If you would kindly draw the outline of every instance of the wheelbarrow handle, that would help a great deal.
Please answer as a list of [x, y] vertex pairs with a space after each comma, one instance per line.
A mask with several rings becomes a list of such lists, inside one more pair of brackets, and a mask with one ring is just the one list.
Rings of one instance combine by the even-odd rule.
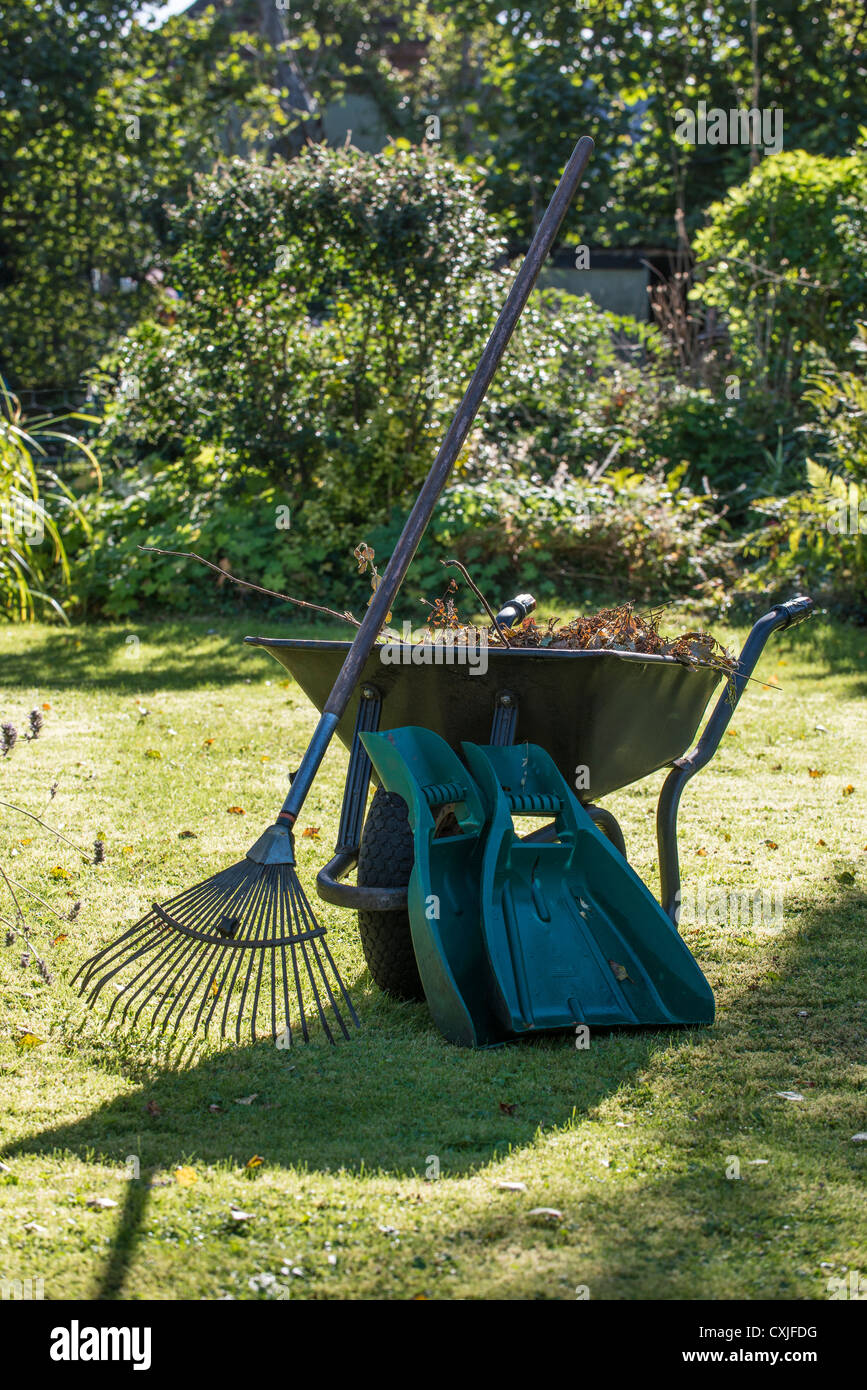
[[754, 624], [739, 656], [735, 672], [726, 684], [695, 748], [688, 754], [676, 760], [663, 786], [657, 809], [657, 828], [662, 906], [674, 922], [680, 886], [680, 876], [676, 834], [679, 801], [687, 781], [709, 762], [716, 751], [772, 632], [793, 627], [807, 619], [815, 609], [812, 598], [801, 595], [776, 606]]
[[278, 819], [279, 824], [292, 827], [332, 737], [385, 621], [476, 415], [583, 176], [595, 145], [591, 137], [584, 136], [576, 144], [493, 328], [480, 359], [397, 542], [328, 699]]

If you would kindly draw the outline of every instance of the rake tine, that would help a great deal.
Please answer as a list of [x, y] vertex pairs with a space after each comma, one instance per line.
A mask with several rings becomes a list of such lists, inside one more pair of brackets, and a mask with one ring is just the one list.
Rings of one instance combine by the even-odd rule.
[[[248, 929], [242, 940], [254, 942], [259, 940], [261, 929], [261, 904], [267, 893], [269, 876], [266, 870], [255, 883], [249, 906], [250, 917]], [[226, 994], [220, 1029], [220, 1036], [225, 1038], [228, 1013], [232, 995], [235, 991], [243, 960], [243, 955], [248, 955], [247, 974], [247, 981], [253, 964], [252, 947], [239, 953], [229, 987]], [[236, 1042], [240, 1043], [240, 1028], [246, 996], [246, 985], [242, 989], [241, 1003], [237, 1011], [235, 1031]]]
[[302, 929], [299, 919], [293, 891], [292, 877], [290, 873], [287, 877], [286, 889], [287, 888], [286, 900], [291, 918], [292, 928], [290, 948], [292, 959], [294, 977], [300, 1010], [302, 1037], [305, 1042], [309, 1042], [309, 1033], [307, 1024], [302, 983], [297, 958], [297, 948], [299, 943], [296, 939]]
[[[352, 1004], [330, 952], [324, 932], [317, 942], [310, 943], [315, 955], [317, 950], [317, 945], [321, 945], [327, 960], [336, 979], [355, 1026], [360, 1026], [360, 1021]], [[332, 994], [325, 969], [316, 957], [323, 975], [331, 1004], [347, 1038], [350, 1036], [343, 1024], [337, 1004]], [[296, 890], [301, 900], [306, 906], [311, 918], [316, 925], [316, 919], [299, 879], [296, 884]]]
[[[81, 972], [85, 972], [81, 987], [82, 992], [86, 989], [98, 965], [107, 957], [105, 965], [113, 965], [116, 959], [123, 956], [120, 966], [107, 972], [87, 1002], [92, 1003], [106, 983], [134, 959], [148, 949], [158, 944], [165, 931], [165, 926], [157, 921], [152, 912], [148, 912], [145, 916], [114, 941], [106, 946], [80, 968], [73, 980], [74, 984]], [[145, 934], [149, 931], [152, 939], [131, 955], [125, 954], [123, 948], [137, 933]], [[211, 888], [211, 881], [207, 881], [180, 895], [190, 898]]]
[[[241, 963], [241, 952], [237, 951], [233, 969], [230, 955], [205, 1022], [206, 1034], [221, 994], [225, 993], [225, 1003], [220, 1028], [220, 1036], [224, 1038], [229, 1005]], [[258, 878], [248, 882], [246, 893], [239, 908], [239, 912], [254, 912], [258, 898], [263, 890], [264, 884], [264, 874]], [[245, 935], [238, 937], [240, 941], [248, 940], [250, 936], [249, 923]], [[227, 984], [230, 974], [231, 978]]]
[[[181, 938], [172, 942], [167, 961], [164, 956], [158, 955], [147, 963], [116, 995], [106, 1017], [110, 1019], [120, 1000], [126, 996], [136, 982], [142, 980], [137, 988], [126, 998], [120, 1020], [120, 1026], [124, 1025], [130, 1009], [134, 1002], [145, 988], [150, 985], [155, 991], [178, 958], [182, 958], [189, 943]], [[151, 995], [144, 998], [134, 1021], [136, 1021], [140, 1012], [147, 1004]], [[164, 926], [162, 935], [168, 942], [173, 940]], [[160, 972], [161, 966], [165, 968]]]
[[[143, 983], [128, 997], [119, 1022], [123, 1026], [134, 1001], [148, 985], [153, 993], [159, 989], [172, 966], [176, 965], [176, 976], [183, 967], [184, 960], [196, 947], [195, 941], [181, 937], [170, 952], [165, 971], [161, 974], [156, 973], [162, 963], [161, 957], [148, 963], [118, 993], [109, 1010], [109, 1019], [119, 999], [125, 995], [140, 978]], [[200, 922], [214, 899], [214, 894], [208, 891], [197, 894], [195, 889], [181, 896], [188, 901], [193, 901], [198, 905], [192, 921]], [[141, 1003], [132, 1020], [134, 1026], [150, 999], [150, 994]], [[170, 929], [161, 923], [160, 939], [171, 940]], [[160, 999], [155, 1008], [154, 1017], [164, 1001]], [[203, 883], [199, 888], [206, 889], [208, 885]]]
[[[173, 1011], [180, 1002], [184, 1000], [182, 1009], [175, 1023], [175, 1033], [181, 1018], [189, 1006], [199, 980], [219, 948], [219, 942], [214, 942], [205, 958], [194, 986], [189, 990], [189, 981], [195, 972], [197, 965], [197, 942], [189, 939], [187, 957], [191, 967], [174, 998], [170, 1000], [166, 994], [158, 1001], [150, 1020], [150, 1026], [154, 1025], [160, 1010], [168, 1001], [160, 1031], [165, 1032]], [[187, 917], [184, 924], [192, 928], [200, 929], [206, 923], [205, 910], [211, 899], [205, 899], [191, 917]], [[186, 960], [182, 960], [177, 973], [179, 974], [186, 964]], [[230, 908], [233, 898], [226, 900], [226, 911]]]
[[[248, 939], [258, 942], [261, 936], [263, 943], [267, 938], [267, 920], [270, 902], [270, 897], [265, 891], [266, 875], [262, 876], [263, 888], [256, 905], [255, 926], [255, 935], [251, 934]], [[241, 1027], [250, 981], [255, 963], [255, 950], [252, 948], [246, 952], [248, 963], [241, 991], [241, 999], [236, 1018], [236, 1042], [240, 1044]], [[252, 1042], [256, 1041], [255, 1026], [255, 1016], [258, 999], [258, 983], [250, 1023]], [[260, 976], [264, 958], [260, 949], [259, 953]], [[262, 917], [263, 899], [264, 904], [265, 918]], [[226, 1009], [229, 1001], [227, 997]]]
[[[302, 937], [300, 944], [301, 950], [315, 1000], [320, 1020], [329, 1042], [334, 1042], [324, 1011], [314, 975], [311, 968], [307, 952], [307, 941]], [[289, 885], [291, 895], [295, 898], [297, 880], [292, 878]], [[301, 919], [305, 927], [308, 925], [302, 909]]]
[[[91, 1006], [106, 984], [124, 969], [132, 961], [136, 959], [141, 955], [159, 945], [163, 935], [164, 929], [154, 918], [148, 925], [149, 940], [130, 956], [126, 956], [115, 968], [102, 975], [97, 983], [87, 998], [87, 1004]], [[88, 976], [88, 986], [93, 976]], [[148, 919], [143, 919], [143, 925]]]
[[[210, 997], [210, 1007], [204, 1025], [206, 1035], [229, 969], [228, 963], [219, 985], [214, 983], [224, 957], [230, 948], [228, 939], [218, 950], [213, 970], [198, 1009], [193, 1025], [193, 1031], [197, 1030], [204, 1010]], [[233, 915], [241, 916], [254, 889], [254, 884], [247, 880], [239, 881], [237, 897], [232, 900]], [[242, 870], [245, 866], [241, 864], [237, 867]]]

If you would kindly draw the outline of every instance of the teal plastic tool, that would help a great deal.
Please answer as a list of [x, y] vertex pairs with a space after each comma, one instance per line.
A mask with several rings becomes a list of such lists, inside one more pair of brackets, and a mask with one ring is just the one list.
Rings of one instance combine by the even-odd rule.
[[[414, 839], [415, 861], [407, 895], [414, 949], [427, 1001], [439, 1029], [455, 1043], [479, 1047], [534, 1033], [576, 1027], [697, 1025], [714, 1021], [712, 989], [673, 924], [620, 853], [592, 823], [547, 752], [532, 743], [493, 748], [463, 743], [467, 767], [440, 737], [425, 729], [412, 727], [360, 736], [385, 787], [406, 799]], [[514, 821], [530, 816], [553, 821], [553, 837], [545, 841], [520, 838]], [[453, 811], [458, 834], [436, 834], [443, 808]]]

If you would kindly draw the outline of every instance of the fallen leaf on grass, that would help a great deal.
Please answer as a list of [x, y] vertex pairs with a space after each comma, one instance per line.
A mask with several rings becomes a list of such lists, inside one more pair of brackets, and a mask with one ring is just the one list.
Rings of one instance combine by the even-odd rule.
[[500, 1101], [499, 1104], [499, 1110], [503, 1113], [510, 1116], [514, 1116], [516, 1109], [516, 1103], [508, 1103]]
[[178, 838], [186, 839], [193, 838], [197, 838], [197, 833], [189, 829], [185, 829], [178, 833]]
[[258, 1155], [254, 1155], [245, 1163], [245, 1172], [252, 1173], [259, 1169], [264, 1163], [264, 1159]]
[[198, 1176], [194, 1168], [187, 1166], [181, 1166], [176, 1169], [174, 1173], [175, 1179], [179, 1186], [193, 1186], [198, 1180]]
[[26, 1031], [16, 1039], [16, 1045], [20, 1048], [33, 1048], [44, 1045], [45, 1040], [30, 1031]]
[[149, 1114], [153, 1117], [160, 1116], [162, 1112], [158, 1104], [153, 1100], [149, 1100], [144, 1107]]
[[52, 943], [55, 946], [64, 941], [68, 939], [68, 934], [64, 933], [59, 933], [53, 938]]
[[779, 848], [778, 843], [771, 840], [766, 840], [765, 845], [770, 849], [775, 850]]
[[22, 846], [26, 846], [32, 843], [32, 837], [24, 837], [19, 839], [18, 843]]
[[708, 851], [704, 848], [699, 848], [696, 852], [698, 857], [707, 857]]
[[214, 744], [215, 738], [211, 737], [204, 740], [203, 742], [203, 746], [208, 747]]
[[539, 1207], [531, 1209], [529, 1213], [530, 1217], [539, 1217], [551, 1221], [559, 1221], [563, 1219], [563, 1212], [557, 1209], [546, 1207]]
[[234, 1103], [241, 1105], [251, 1105], [258, 1098], [258, 1093], [254, 1093], [245, 1097], [235, 1099]]
[[244, 815], [245, 813], [244, 809], [239, 806], [231, 806], [227, 809], [228, 813], [240, 815]]
[[100, 1196], [88, 1198], [86, 1204], [89, 1208], [97, 1210], [105, 1210], [118, 1207], [117, 1201], [108, 1197]]
[[818, 778], [822, 777], [826, 775], [824, 770], [814, 769], [808, 768], [808, 773], [811, 778]]
[[781, 1098], [792, 1101], [804, 1101], [804, 1095], [794, 1091], [780, 1091], [775, 1094]]
[[71, 880], [72, 876], [66, 869], [58, 865], [51, 868], [48, 875], [55, 881], [67, 881]]
[[160, 751], [156, 749], [147, 749], [145, 752], [145, 757], [152, 759], [161, 759], [162, 755]]
[[817, 847], [826, 847], [826, 842], [821, 837], [816, 843]]
[[52, 709], [51, 703], [43, 702], [42, 705], [42, 709], [47, 711]]
[[317, 826], [308, 826], [303, 829], [302, 834], [302, 838], [319, 838], [320, 834], [320, 828]]
[[49, 1233], [47, 1229], [34, 1221], [25, 1223], [23, 1229], [28, 1232], [41, 1235], [48, 1235]]
[[842, 796], [848, 796], [854, 793], [855, 789], [852, 784], [847, 784], [842, 790]]

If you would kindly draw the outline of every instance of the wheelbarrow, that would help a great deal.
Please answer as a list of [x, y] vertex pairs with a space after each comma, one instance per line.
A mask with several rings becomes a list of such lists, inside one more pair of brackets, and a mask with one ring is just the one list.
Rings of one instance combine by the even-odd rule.
[[[404, 799], [378, 785], [364, 818], [373, 769], [360, 736], [421, 725], [440, 737], [457, 755], [466, 744], [500, 747], [526, 742], [544, 749], [592, 821], [625, 860], [627, 856], [621, 827], [599, 799], [664, 767], [672, 768], [660, 792], [656, 818], [662, 909], [676, 928], [681, 897], [676, 818], [684, 786], [713, 756], [771, 633], [799, 624], [813, 612], [813, 600], [801, 595], [773, 608], [753, 625], [731, 678], [712, 665], [683, 663], [675, 657], [606, 650], [565, 650], [488, 647], [486, 667], [458, 660], [460, 648], [444, 649], [427, 664], [414, 664], [408, 643], [372, 649], [336, 731], [350, 754], [335, 853], [317, 875], [317, 893], [323, 901], [357, 911], [362, 948], [373, 979], [387, 994], [404, 999], [424, 999], [410, 928], [407, 888], [413, 867], [413, 840]], [[247, 636], [246, 643], [269, 650], [321, 712], [349, 648], [349, 642]], [[449, 835], [455, 829], [454, 806], [438, 805], [436, 834]], [[533, 830], [523, 841], [544, 844], [557, 838], [555, 823]], [[698, 743], [688, 753], [714, 693], [718, 697]], [[357, 865], [357, 883], [346, 881]]]

